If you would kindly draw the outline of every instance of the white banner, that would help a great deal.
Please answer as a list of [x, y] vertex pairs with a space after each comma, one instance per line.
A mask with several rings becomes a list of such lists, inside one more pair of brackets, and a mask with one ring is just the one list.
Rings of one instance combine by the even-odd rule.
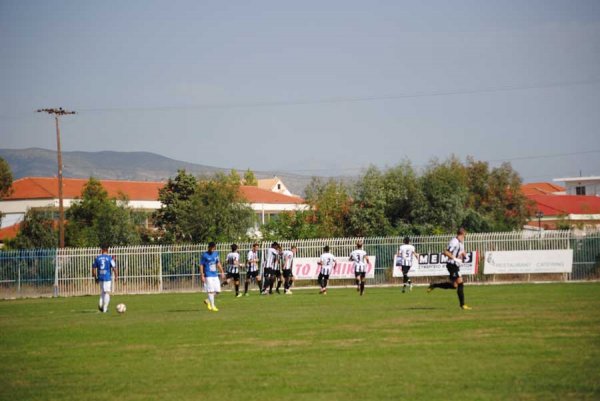
[[[408, 273], [408, 277], [439, 276], [447, 276], [449, 273], [446, 267], [446, 263], [448, 259], [443, 253], [435, 253], [431, 254], [420, 254], [418, 258], [414, 257], [412, 266]], [[472, 275], [477, 274], [478, 268], [478, 263], [477, 252], [473, 251], [466, 254], [464, 261], [460, 265], [460, 271], [461, 275]], [[402, 267], [399, 258], [394, 258], [393, 277], [402, 277]]]
[[[316, 280], [320, 272], [321, 268], [317, 263], [320, 258], [294, 258], [293, 274], [296, 280]], [[350, 261], [346, 258], [337, 258], [337, 265], [330, 275], [330, 279], [354, 279], [354, 263]], [[375, 256], [368, 256], [370, 262], [367, 267], [366, 276], [368, 278], [374, 278], [376, 258]]]
[[572, 273], [573, 249], [567, 250], [540, 250], [518, 251], [488, 251], [485, 255], [485, 261], [484, 274], [509, 274], [532, 273]]

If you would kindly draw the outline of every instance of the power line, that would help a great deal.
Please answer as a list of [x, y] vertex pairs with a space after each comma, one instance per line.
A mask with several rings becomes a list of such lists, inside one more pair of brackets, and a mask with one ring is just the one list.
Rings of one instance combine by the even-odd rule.
[[79, 108], [80, 112], [118, 112], [141, 111], [170, 111], [204, 109], [223, 109], [246, 108], [278, 107], [308, 105], [348, 103], [393, 100], [412, 98], [469, 95], [502, 92], [518, 91], [534, 89], [544, 89], [593, 84], [600, 83], [600, 76], [592, 79], [555, 82], [540, 83], [525, 85], [511, 85], [473, 89], [465, 89], [446, 91], [420, 92], [403, 94], [376, 96], [354, 97], [339, 97], [319, 99], [304, 99], [273, 101], [261, 101], [242, 103], [210, 103], [194, 105], [174, 106], [139, 107], [125, 108], [127, 107], [109, 108]]
[[[498, 159], [482, 160], [491, 163], [523, 160], [547, 159], [552, 158], [587, 154], [600, 153], [600, 150], [588, 150], [590, 151], [585, 151], [566, 153], [562, 153], [542, 155], [532, 155]], [[310, 169], [302, 169], [286, 170], [281, 172], [295, 173], [310, 172], [334, 171], [341, 172], [359, 171], [368, 168], [366, 167], [352, 167], [350, 168], [338, 168], [340, 169], [332, 168]], [[420, 168], [426, 167], [426, 165], [412, 165], [413, 167]]]

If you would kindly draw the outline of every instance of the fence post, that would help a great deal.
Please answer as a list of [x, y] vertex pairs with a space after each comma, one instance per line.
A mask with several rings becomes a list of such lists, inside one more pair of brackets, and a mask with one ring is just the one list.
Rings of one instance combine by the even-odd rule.
[[53, 289], [53, 297], [55, 297], [55, 298], [59, 296], [59, 286], [58, 288], [59, 280], [60, 256], [58, 251], [57, 250], [56, 256], [55, 271], [55, 275]]
[[158, 249], [159, 265], [159, 292], [163, 293], [163, 275], [162, 270], [163, 272], [162, 263], [162, 245], [159, 245]]
[[21, 265], [22, 264], [18, 263], [17, 288], [17, 298], [20, 298], [21, 296]]

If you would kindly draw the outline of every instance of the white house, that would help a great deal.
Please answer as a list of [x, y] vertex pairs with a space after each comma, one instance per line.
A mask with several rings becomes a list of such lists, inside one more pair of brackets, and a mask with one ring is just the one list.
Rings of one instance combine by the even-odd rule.
[[567, 195], [579, 195], [596, 196], [600, 196], [600, 176], [593, 176], [589, 177], [579, 177], [563, 178], [559, 178], [552, 180], [555, 182], [565, 182], [566, 192]]

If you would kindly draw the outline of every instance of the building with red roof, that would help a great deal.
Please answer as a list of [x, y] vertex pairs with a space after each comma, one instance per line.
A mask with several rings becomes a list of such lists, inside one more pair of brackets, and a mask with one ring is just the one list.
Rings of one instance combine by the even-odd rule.
[[527, 226], [536, 228], [551, 229], [561, 228], [565, 226], [584, 228], [600, 228], [600, 197], [594, 196], [572, 195], [540, 194], [525, 193], [528, 198], [535, 202], [534, 209], [534, 214], [539, 214], [540, 217], [527, 223]]
[[[32, 208], [58, 208], [59, 201], [58, 192], [58, 179], [54, 177], [26, 177], [13, 181], [11, 194], [0, 201], [0, 210], [5, 216], [2, 222], [2, 226], [6, 231], [0, 232], [0, 239], [15, 237], [17, 228], [10, 228], [18, 225], [27, 211]], [[305, 210], [309, 208], [301, 197], [291, 196], [252, 186], [241, 186], [240, 191], [242, 196], [256, 213], [258, 220], [263, 223], [269, 220], [271, 216], [288, 211]], [[99, 180], [111, 199], [125, 196], [128, 200], [128, 206], [138, 210], [151, 211], [159, 209], [162, 204], [158, 199], [159, 191], [166, 183], [162, 182], [153, 182], [110, 180]], [[63, 178], [63, 191], [64, 207], [67, 208], [80, 198], [84, 186], [88, 181], [87, 179]]]

